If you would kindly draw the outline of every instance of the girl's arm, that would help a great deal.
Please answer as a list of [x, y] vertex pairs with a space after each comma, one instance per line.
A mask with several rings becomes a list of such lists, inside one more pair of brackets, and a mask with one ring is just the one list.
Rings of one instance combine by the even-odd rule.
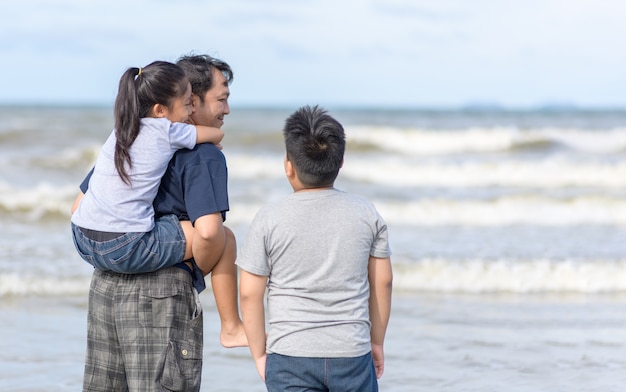
[[71, 208], [71, 214], [73, 214], [75, 212], [79, 205], [84, 195], [81, 191], [77, 196]]
[[218, 128], [204, 126], [196, 125], [197, 135], [196, 144], [203, 143], [211, 143], [216, 145], [220, 144], [220, 143], [224, 136], [224, 132]]
[[393, 276], [390, 258], [377, 258], [370, 255], [368, 269], [368, 273], [370, 288], [369, 309], [371, 325], [371, 340], [372, 352], [377, 378], [382, 376], [384, 369], [384, 352], [383, 347], [385, 335], [390, 315]]
[[248, 340], [250, 350], [260, 377], [265, 381], [266, 343], [264, 298], [268, 277], [253, 274], [244, 270], [240, 270], [240, 302], [242, 318], [244, 327]]

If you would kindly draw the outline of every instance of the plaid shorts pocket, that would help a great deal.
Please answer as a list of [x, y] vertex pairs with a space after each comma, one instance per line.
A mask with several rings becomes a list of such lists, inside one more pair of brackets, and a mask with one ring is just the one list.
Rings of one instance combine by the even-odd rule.
[[176, 342], [170, 342], [167, 349], [165, 356], [163, 371], [161, 375], [160, 384], [165, 388], [172, 391], [199, 391], [201, 378], [202, 366], [202, 345], [198, 345], [191, 342], [180, 343]]

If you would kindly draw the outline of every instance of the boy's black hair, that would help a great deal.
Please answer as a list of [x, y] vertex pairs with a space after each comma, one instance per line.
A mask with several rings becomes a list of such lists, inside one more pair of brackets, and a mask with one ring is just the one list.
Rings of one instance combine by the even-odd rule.
[[345, 135], [343, 126], [323, 109], [317, 105], [313, 107], [307, 106], [301, 107], [287, 118], [283, 131], [287, 157], [294, 167], [302, 184], [308, 188], [332, 186], [342, 165], [345, 148]]

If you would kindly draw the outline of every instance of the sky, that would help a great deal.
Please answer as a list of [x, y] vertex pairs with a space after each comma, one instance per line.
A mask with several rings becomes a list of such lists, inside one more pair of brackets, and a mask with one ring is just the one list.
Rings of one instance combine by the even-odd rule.
[[626, 0], [234, 0], [223, 1], [201, 0], [22, 0], [1, 2], [0, 19], [0, 104], [113, 104], [120, 76], [129, 67], [143, 66], [155, 60], [175, 61], [182, 53], [208, 53], [229, 63], [236, 74], [231, 89], [231, 106], [293, 107], [304, 104], [353, 107], [442, 107], [497, 106], [515, 108], [561, 106], [626, 108]]

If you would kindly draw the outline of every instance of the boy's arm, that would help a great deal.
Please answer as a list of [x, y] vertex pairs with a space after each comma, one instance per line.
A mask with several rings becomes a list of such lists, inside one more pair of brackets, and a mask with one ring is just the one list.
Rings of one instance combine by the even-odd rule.
[[372, 352], [377, 378], [381, 377], [384, 371], [384, 351], [383, 347], [385, 335], [390, 315], [392, 291], [392, 284], [393, 276], [390, 258], [377, 258], [370, 255], [368, 267], [368, 273], [370, 288], [369, 309], [371, 325], [371, 340]]
[[265, 380], [266, 342], [264, 298], [268, 277], [253, 274], [244, 270], [240, 270], [240, 302], [243, 324], [248, 340], [250, 351], [254, 360], [258, 372], [262, 379]]
[[195, 124], [197, 135], [196, 144], [205, 143], [213, 143], [211, 144], [219, 145], [224, 136], [224, 132], [218, 128], [196, 125]]

